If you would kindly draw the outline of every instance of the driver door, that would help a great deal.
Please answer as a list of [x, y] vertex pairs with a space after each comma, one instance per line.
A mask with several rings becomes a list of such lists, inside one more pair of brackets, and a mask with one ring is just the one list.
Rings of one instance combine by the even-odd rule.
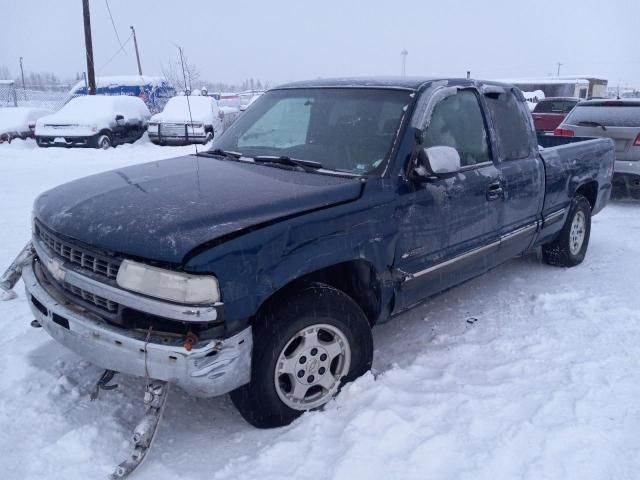
[[428, 297], [484, 272], [496, 264], [496, 253], [499, 245], [498, 228], [501, 188], [500, 172], [495, 165], [486, 122], [481, 108], [477, 91], [470, 89], [451, 89], [445, 97], [434, 101], [432, 112], [423, 128], [422, 147], [447, 146], [457, 149], [462, 165], [458, 172], [411, 181], [409, 189], [401, 196], [400, 235], [396, 254], [397, 266], [407, 277], [400, 287], [398, 309], [410, 307]]

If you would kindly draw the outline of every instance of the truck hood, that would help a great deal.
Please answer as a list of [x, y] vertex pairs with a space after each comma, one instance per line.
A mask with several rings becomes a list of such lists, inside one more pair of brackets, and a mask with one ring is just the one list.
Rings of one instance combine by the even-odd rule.
[[286, 170], [278, 168], [191, 155], [113, 170], [70, 182], [43, 193], [34, 204], [34, 216], [48, 228], [64, 236], [96, 248], [118, 254], [180, 265], [186, 254], [199, 245], [246, 228], [304, 212], [354, 200], [360, 196], [362, 185], [357, 179]]

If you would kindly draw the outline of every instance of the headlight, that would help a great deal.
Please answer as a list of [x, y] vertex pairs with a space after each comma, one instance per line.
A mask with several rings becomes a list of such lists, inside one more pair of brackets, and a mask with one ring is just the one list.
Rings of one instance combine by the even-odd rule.
[[214, 303], [220, 301], [220, 294], [218, 282], [215, 277], [194, 275], [171, 271], [127, 260], [124, 260], [119, 269], [116, 280], [117, 284], [122, 288], [158, 298], [188, 304]]

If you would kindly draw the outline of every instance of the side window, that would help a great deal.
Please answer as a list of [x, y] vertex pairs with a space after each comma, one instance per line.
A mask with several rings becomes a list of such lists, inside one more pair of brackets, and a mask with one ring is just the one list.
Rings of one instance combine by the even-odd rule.
[[462, 166], [470, 166], [490, 161], [492, 158], [489, 146], [487, 131], [481, 109], [476, 95], [471, 90], [462, 90], [445, 98], [437, 104], [432, 113], [430, 121], [423, 135], [423, 147], [442, 146], [449, 146], [455, 148], [459, 153]]
[[502, 92], [493, 92], [485, 94], [486, 101], [497, 136], [497, 141], [504, 160], [514, 160], [528, 157], [530, 151], [531, 133], [530, 129], [532, 120], [528, 111], [524, 114], [514, 94], [510, 91], [506, 90]]
[[237, 142], [238, 147], [277, 147], [281, 148], [305, 144], [309, 125], [312, 104], [312, 99], [301, 97], [287, 98], [277, 102], [240, 137]]

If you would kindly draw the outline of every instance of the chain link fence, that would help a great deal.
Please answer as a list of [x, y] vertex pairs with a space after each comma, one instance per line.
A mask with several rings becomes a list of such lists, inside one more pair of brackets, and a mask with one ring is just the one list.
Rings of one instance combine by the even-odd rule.
[[15, 84], [13, 80], [0, 80], [0, 107], [17, 107], [15, 106], [43, 108], [54, 111], [59, 110], [70, 98], [70, 85], [32, 86], [28, 86], [24, 88]]
[[17, 106], [17, 93], [15, 87], [15, 82], [6, 80], [0, 80], [0, 107], [13, 107]]

